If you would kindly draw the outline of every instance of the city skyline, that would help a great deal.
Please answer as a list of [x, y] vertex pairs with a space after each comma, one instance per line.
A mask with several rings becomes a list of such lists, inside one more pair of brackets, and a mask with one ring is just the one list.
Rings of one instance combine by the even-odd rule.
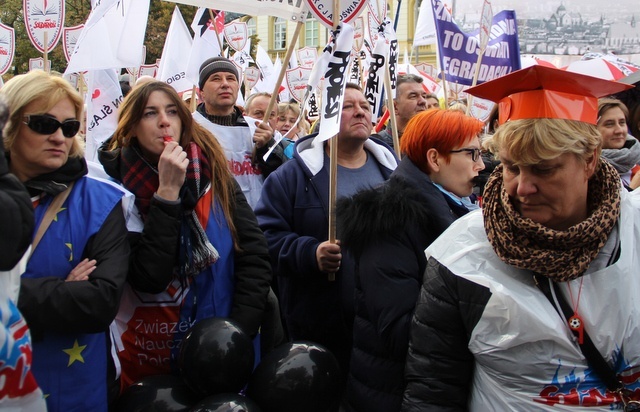
[[[640, 16], [640, 12], [637, 6], [637, 0], [617, 0], [615, 7], [603, 9], [601, 0], [540, 0], [533, 2], [524, 2], [517, 0], [492, 0], [491, 5], [494, 13], [504, 9], [515, 10], [518, 18], [524, 18], [528, 19], [537, 18], [549, 18], [562, 4], [566, 9], [568, 13], [580, 13], [584, 19], [590, 20], [599, 19], [601, 16], [608, 20], [630, 19], [632, 15], [636, 14], [636, 21]], [[455, 0], [455, 16], [459, 18], [464, 14], [479, 14], [479, 11], [482, 6], [482, 0]], [[446, 2], [451, 4], [452, 0]]]

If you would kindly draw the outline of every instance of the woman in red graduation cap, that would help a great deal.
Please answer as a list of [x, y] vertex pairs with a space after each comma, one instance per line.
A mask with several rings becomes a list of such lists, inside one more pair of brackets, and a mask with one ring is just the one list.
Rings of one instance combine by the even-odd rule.
[[600, 159], [601, 137], [596, 128], [598, 97], [624, 90], [624, 85], [537, 65], [469, 89], [471, 94], [498, 102], [500, 125], [492, 138], [482, 144], [501, 160], [485, 187], [483, 214], [469, 214], [458, 220], [426, 250], [428, 264], [413, 320], [405, 374], [406, 384], [402, 410], [483, 410], [577, 410], [588, 406], [600, 411], [636, 406], [640, 395], [640, 301], [637, 297], [640, 281], [637, 270], [640, 265], [640, 191], [628, 192], [621, 187], [617, 170]]

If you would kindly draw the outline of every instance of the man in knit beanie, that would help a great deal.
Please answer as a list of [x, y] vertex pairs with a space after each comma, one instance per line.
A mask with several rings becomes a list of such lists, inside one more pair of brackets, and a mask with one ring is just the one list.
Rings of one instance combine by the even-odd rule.
[[260, 195], [264, 178], [279, 166], [287, 159], [280, 143], [266, 161], [262, 158], [274, 143], [274, 129], [267, 123], [260, 121], [247, 122], [243, 115], [241, 110], [236, 104], [240, 87], [240, 79], [238, 67], [229, 59], [217, 56], [205, 60], [200, 67], [199, 76], [199, 85], [202, 102], [197, 107], [193, 115], [195, 120], [212, 133], [222, 145], [234, 175], [253, 209], [256, 205]]

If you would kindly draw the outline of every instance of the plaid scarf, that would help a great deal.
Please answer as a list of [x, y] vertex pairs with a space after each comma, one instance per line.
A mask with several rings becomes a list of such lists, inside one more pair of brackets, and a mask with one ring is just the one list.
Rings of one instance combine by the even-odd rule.
[[488, 239], [497, 255], [503, 262], [519, 268], [536, 272], [557, 282], [565, 282], [582, 276], [605, 244], [619, 217], [620, 211], [620, 183], [618, 175], [614, 168], [601, 159], [598, 169], [589, 182], [588, 193], [591, 209], [589, 218], [564, 231], [557, 231], [546, 227], [520, 215], [513, 206], [503, 184], [503, 165], [496, 167], [485, 187], [483, 208], [484, 222]]
[[[210, 242], [195, 211], [195, 207], [198, 201], [205, 193], [211, 183], [211, 168], [208, 160], [203, 154], [201, 148], [194, 143], [190, 143], [186, 150], [189, 163], [186, 173], [186, 180], [180, 191], [180, 197], [183, 213], [181, 226], [178, 270], [181, 277], [195, 275], [216, 262], [220, 255]], [[125, 187], [135, 195], [135, 202], [144, 220], [149, 211], [151, 200], [159, 185], [158, 170], [145, 159], [136, 146], [124, 147], [121, 152], [122, 182]]]

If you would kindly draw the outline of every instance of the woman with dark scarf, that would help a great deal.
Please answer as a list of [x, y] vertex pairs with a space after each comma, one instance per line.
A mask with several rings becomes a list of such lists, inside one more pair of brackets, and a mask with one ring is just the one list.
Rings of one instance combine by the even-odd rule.
[[233, 319], [247, 335], [255, 337], [263, 319], [270, 289], [271, 270], [266, 241], [242, 192], [230, 173], [222, 148], [214, 137], [194, 121], [188, 110], [172, 87], [162, 82], [150, 82], [133, 89], [120, 106], [118, 126], [113, 136], [98, 154], [107, 174], [135, 195], [135, 203], [144, 223], [141, 233], [131, 233], [132, 254], [127, 285], [115, 323], [120, 362], [122, 367], [121, 383], [125, 387], [146, 376], [177, 373], [177, 357], [185, 332], [197, 321], [212, 317], [224, 317]]
[[457, 220], [425, 251], [428, 261], [413, 320], [405, 373], [407, 383], [401, 411], [493, 411], [615, 410], [640, 400], [640, 301], [637, 297], [640, 286], [640, 191], [628, 192], [621, 187], [617, 170], [600, 158], [601, 137], [596, 127], [598, 97], [624, 90], [628, 86], [548, 67], [532, 66], [467, 90], [471, 94], [499, 103], [500, 127], [483, 145], [502, 160], [485, 187], [482, 213], [471, 213]]
[[392, 412], [400, 409], [404, 387], [403, 371], [409, 340], [409, 328], [426, 263], [424, 251], [453, 221], [469, 212], [462, 199], [470, 195], [476, 178], [484, 166], [480, 153], [480, 134], [483, 129], [483, 122], [459, 112], [433, 109], [418, 113], [409, 120], [401, 141], [402, 160], [387, 182], [379, 188], [363, 191], [338, 203], [339, 237], [344, 247], [352, 253], [356, 262], [355, 279], [355, 316], [353, 328], [353, 346], [349, 368], [346, 395], [350, 410], [365, 412]]
[[629, 133], [627, 122], [629, 115], [628, 109], [620, 100], [609, 98], [601, 98], [598, 103], [598, 120], [597, 127], [602, 136], [602, 157], [610, 163], [618, 172], [624, 186], [629, 190], [636, 189], [636, 185], [631, 186], [632, 173], [632, 169], [640, 164], [640, 142]]
[[21, 279], [18, 307], [26, 319], [33, 338], [33, 372], [46, 397], [48, 411], [90, 410], [107, 411], [107, 369], [108, 347], [106, 333], [115, 316], [125, 282], [130, 249], [122, 206], [124, 190], [87, 176], [87, 167], [77, 135], [83, 111], [83, 100], [70, 84], [60, 77], [50, 75], [42, 71], [32, 71], [8, 80], [0, 92], [6, 98], [11, 114], [4, 130], [4, 138], [10, 170], [28, 188], [35, 210], [36, 225], [33, 250]]

